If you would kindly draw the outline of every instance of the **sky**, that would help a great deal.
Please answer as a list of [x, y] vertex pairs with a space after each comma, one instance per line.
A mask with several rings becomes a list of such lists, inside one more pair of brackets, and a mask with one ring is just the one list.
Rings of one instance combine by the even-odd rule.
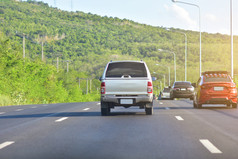
[[[175, 3], [170, 0], [40, 0], [50, 5], [48, 6], [56, 7], [63, 10], [72, 11], [82, 11], [86, 13], [90, 13], [100, 15], [100, 16], [117, 17], [121, 19], [127, 19], [132, 20], [139, 23], [155, 26], [165, 27], [170, 28], [177, 28], [187, 30], [199, 31], [199, 10], [197, 7], [180, 3]], [[201, 23], [201, 30], [202, 32], [226, 34], [230, 35], [230, 1], [232, 1], [233, 15], [233, 34], [238, 36], [238, 0], [178, 0], [181, 1], [186, 2], [198, 5], [200, 7]]]

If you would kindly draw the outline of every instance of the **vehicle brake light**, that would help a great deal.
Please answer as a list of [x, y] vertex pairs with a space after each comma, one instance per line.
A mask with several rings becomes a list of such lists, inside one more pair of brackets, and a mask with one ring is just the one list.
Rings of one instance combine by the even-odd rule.
[[153, 93], [153, 89], [152, 82], [148, 82], [147, 87], [147, 93]]
[[101, 85], [101, 94], [105, 94], [106, 89], [105, 86], [105, 82], [102, 82]]

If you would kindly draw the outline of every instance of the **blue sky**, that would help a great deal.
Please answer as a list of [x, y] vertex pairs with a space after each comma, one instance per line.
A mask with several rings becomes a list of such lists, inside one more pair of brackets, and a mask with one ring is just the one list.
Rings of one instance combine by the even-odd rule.
[[[74, 11], [82, 11], [88, 13], [97, 14], [103, 16], [113, 17], [117, 17], [122, 19], [126, 18], [137, 22], [154, 26], [158, 26], [178, 28], [188, 30], [199, 31], [199, 11], [197, 7], [192, 6], [179, 3], [174, 3], [170, 0], [41, 0], [46, 3], [47, 3], [51, 6], [59, 8], [63, 10]], [[179, 0], [182, 1], [187, 2], [199, 5], [201, 10], [201, 30], [207, 32], [211, 33], [215, 33], [230, 34], [230, 0]], [[233, 0], [233, 34], [238, 36], [238, 0]]]

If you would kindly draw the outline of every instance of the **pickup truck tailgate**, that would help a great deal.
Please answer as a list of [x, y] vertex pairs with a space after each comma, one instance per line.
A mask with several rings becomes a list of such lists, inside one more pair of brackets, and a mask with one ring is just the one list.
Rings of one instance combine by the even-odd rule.
[[147, 94], [147, 88], [148, 80], [144, 79], [142, 80], [132, 79], [128, 80], [120, 79], [116, 80], [118, 79], [109, 80], [107, 79], [105, 83], [106, 93], [106, 94], [123, 95], [143, 94]]

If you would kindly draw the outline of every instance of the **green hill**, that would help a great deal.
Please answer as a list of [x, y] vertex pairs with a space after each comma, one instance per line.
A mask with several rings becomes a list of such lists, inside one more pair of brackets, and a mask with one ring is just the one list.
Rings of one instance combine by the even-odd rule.
[[[0, 93], [13, 101], [16, 95], [23, 94], [25, 103], [60, 102], [76, 102], [80, 100], [76, 97], [85, 95], [86, 85], [86, 80], [81, 80], [81, 89], [75, 89], [78, 85], [77, 78], [88, 78], [96, 79], [100, 77], [107, 62], [111, 60], [138, 60], [142, 59], [147, 62], [151, 72], [155, 72], [158, 74], [165, 74], [167, 79], [168, 72], [166, 68], [154, 65], [158, 63], [171, 67], [171, 82], [174, 80], [173, 58], [172, 54], [157, 51], [163, 49], [170, 50], [176, 53], [177, 61], [177, 80], [184, 80], [184, 35], [175, 32], [169, 31], [162, 27], [155, 27], [134, 22], [130, 20], [113, 17], [103, 17], [89, 13], [77, 12], [69, 12], [50, 7], [46, 4], [42, 2], [29, 1], [25, 2], [17, 2], [13, 0], [2, 0], [0, 3], [0, 24], [1, 42], [0, 57], [9, 59], [5, 62], [5, 66], [0, 69], [1, 73], [4, 77], [0, 77]], [[202, 70], [226, 70], [230, 72], [230, 37], [226, 35], [202, 33]], [[198, 81], [199, 73], [199, 33], [191, 31], [171, 28], [172, 30], [186, 32], [188, 39], [188, 48], [187, 79], [192, 82]], [[92, 85], [92, 89], [96, 94], [99, 87], [99, 80], [93, 80]], [[61, 100], [61, 97], [54, 99], [54, 92], [58, 92], [59, 96], [65, 91], [66, 99]], [[25, 43], [25, 49], [26, 59], [22, 58], [23, 48], [23, 34], [26, 38]], [[238, 59], [238, 46], [234, 44], [234, 59]], [[60, 60], [59, 65], [60, 70], [57, 74], [56, 59], [58, 55]], [[31, 100], [29, 93], [33, 95], [42, 96], [36, 100]], [[238, 74], [238, 69], [237, 60], [234, 60], [235, 74]], [[43, 45], [44, 61], [41, 63], [42, 43]], [[48, 87], [54, 89], [51, 96], [49, 91], [45, 92]], [[67, 60], [70, 60], [68, 74], [66, 71]], [[238, 43], [238, 37], [234, 36], [234, 43]], [[16, 91], [6, 91], [5, 85], [11, 90], [18, 90]], [[31, 83], [26, 83], [26, 78], [30, 78]], [[154, 75], [161, 81], [162, 76]], [[158, 85], [158, 80], [153, 85]], [[9, 73], [10, 69], [13, 72]], [[24, 88], [30, 85], [29, 88]], [[10, 83], [12, 80], [14, 84]], [[36, 74], [31, 73], [36, 72]]]

